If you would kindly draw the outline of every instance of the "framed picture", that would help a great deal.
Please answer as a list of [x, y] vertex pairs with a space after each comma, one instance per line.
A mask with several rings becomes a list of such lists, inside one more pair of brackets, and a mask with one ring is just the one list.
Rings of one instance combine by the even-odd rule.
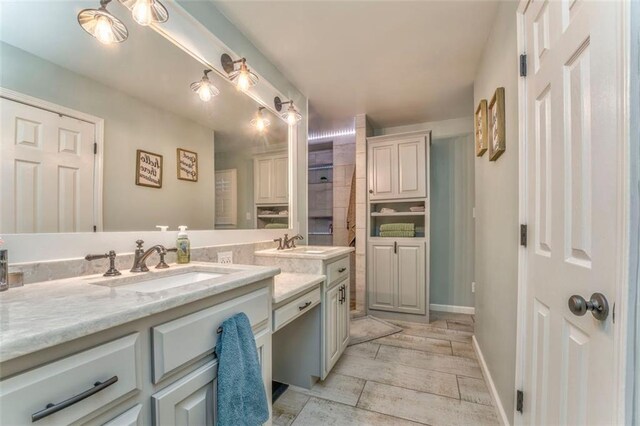
[[505, 91], [503, 87], [497, 88], [488, 106], [488, 124], [489, 146], [489, 161], [495, 161], [504, 153], [506, 148], [505, 135]]
[[158, 154], [153, 153], [142, 150], [136, 150], [136, 185], [154, 188], [162, 188], [162, 178], [163, 156]]
[[198, 180], [198, 157], [197, 153], [183, 149], [179, 148], [177, 150], [177, 175], [178, 179], [183, 180], [195, 182], [199, 181]]
[[476, 156], [480, 157], [487, 151], [488, 147], [487, 115], [487, 99], [482, 99], [479, 103], [477, 108], [475, 112], [475, 136]]

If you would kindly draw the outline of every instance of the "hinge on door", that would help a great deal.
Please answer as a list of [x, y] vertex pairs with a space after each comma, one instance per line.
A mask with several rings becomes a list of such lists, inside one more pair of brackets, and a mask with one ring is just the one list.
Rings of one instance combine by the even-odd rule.
[[517, 410], [521, 415], [523, 412], [523, 401], [524, 397], [523, 392], [522, 390], [517, 390], [516, 408], [516, 412]]
[[520, 227], [520, 245], [524, 247], [527, 247], [527, 225], [525, 224], [521, 224]]
[[526, 77], [527, 75], [527, 56], [526, 54], [522, 54], [520, 55], [520, 59], [519, 72], [521, 77]]
[[94, 155], [98, 154], [97, 153], [98, 146], [97, 142], [94, 142]]

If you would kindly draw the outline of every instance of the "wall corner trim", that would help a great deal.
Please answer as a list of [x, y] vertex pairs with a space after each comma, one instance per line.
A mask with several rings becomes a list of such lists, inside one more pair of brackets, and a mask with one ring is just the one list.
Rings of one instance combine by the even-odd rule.
[[489, 386], [489, 390], [500, 421], [501, 425], [506, 426], [510, 426], [508, 419], [501, 400], [498, 394], [494, 383], [475, 335], [472, 335], [472, 343], [478, 359], [485, 380]]
[[462, 306], [454, 305], [430, 304], [429, 309], [433, 311], [443, 312], [458, 313], [471, 315], [475, 315], [475, 307]]

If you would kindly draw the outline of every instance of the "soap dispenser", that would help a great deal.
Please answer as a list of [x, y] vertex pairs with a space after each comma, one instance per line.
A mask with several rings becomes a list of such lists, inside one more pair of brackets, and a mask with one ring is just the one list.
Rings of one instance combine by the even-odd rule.
[[177, 251], [177, 264], [186, 264], [190, 262], [190, 242], [186, 232], [187, 226], [182, 225], [178, 227], [179, 229], [178, 235], [176, 243]]

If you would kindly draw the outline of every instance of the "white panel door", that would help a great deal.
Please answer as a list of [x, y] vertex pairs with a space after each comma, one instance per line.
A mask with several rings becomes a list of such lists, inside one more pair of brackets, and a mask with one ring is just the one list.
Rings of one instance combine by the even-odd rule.
[[285, 155], [276, 157], [273, 160], [273, 187], [272, 191], [273, 203], [288, 203], [288, 157]]
[[397, 148], [397, 183], [398, 187], [397, 194], [400, 198], [405, 198], [426, 197], [426, 164], [425, 141], [424, 136], [413, 140], [399, 141]]
[[329, 372], [339, 357], [340, 355], [339, 329], [340, 291], [340, 286], [335, 286], [326, 292], [325, 322], [325, 353], [326, 371]]
[[398, 273], [397, 284], [397, 311], [402, 312], [418, 314], [424, 314], [426, 311], [426, 296], [425, 291], [426, 287], [425, 272], [425, 250], [423, 242], [399, 242], [397, 248], [397, 269]]
[[[613, 425], [617, 395], [615, 385], [614, 328], [611, 311], [614, 303], [618, 267], [622, 250], [620, 232], [623, 213], [620, 203], [623, 142], [618, 131], [620, 127], [619, 68], [621, 2], [574, 1], [532, 1], [524, 15], [529, 74], [526, 78], [527, 144], [527, 213], [530, 241], [526, 250], [525, 339], [524, 352], [524, 410], [523, 423], [534, 425]], [[575, 315], [568, 307], [569, 296], [578, 295], [588, 300], [596, 291], [608, 297], [610, 312], [605, 321], [598, 320], [588, 312], [582, 316]]]
[[0, 209], [0, 232], [11, 233], [92, 232], [94, 224], [94, 154], [95, 128], [93, 124], [2, 98], [0, 102], [0, 157], [0, 198], [2, 202]]
[[369, 199], [373, 200], [393, 198], [397, 195], [397, 145], [393, 142], [388, 142], [384, 143], [371, 143], [368, 149], [369, 189]]
[[395, 310], [395, 298], [397, 282], [397, 271], [396, 273], [397, 261], [394, 251], [394, 242], [374, 242], [369, 244], [367, 253], [369, 269], [367, 274], [368, 280], [369, 298], [369, 308], [373, 309], [390, 310]]
[[215, 172], [215, 225], [233, 228], [237, 226], [238, 219], [237, 210], [237, 169], [229, 169], [227, 170], [220, 170]]
[[254, 192], [255, 203], [259, 204], [262, 203], [272, 203], [272, 190], [273, 184], [272, 180], [273, 176], [273, 158], [256, 158], [254, 161]]

